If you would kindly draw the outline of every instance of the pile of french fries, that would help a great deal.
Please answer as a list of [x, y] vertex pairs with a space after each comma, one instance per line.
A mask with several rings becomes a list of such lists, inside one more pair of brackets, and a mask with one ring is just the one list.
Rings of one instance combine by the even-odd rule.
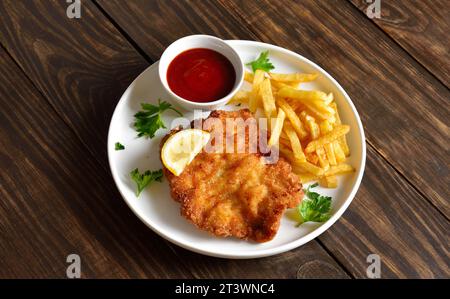
[[331, 93], [327, 94], [321, 91], [301, 90], [301, 83], [315, 80], [319, 76], [315, 74], [293, 73], [291, 74], [267, 73], [257, 69], [255, 73], [245, 72], [245, 80], [251, 84], [251, 90], [240, 90], [230, 102], [247, 104], [252, 113], [261, 108], [268, 119], [276, 118], [274, 124], [270, 125], [270, 133], [269, 145], [279, 147], [280, 154], [291, 163], [293, 170], [299, 177], [302, 183], [313, 181], [318, 181], [321, 186], [332, 188], [337, 188], [337, 175], [355, 171], [353, 167], [345, 163], [346, 158], [351, 154], [345, 136], [350, 130], [349, 126], [341, 123], [336, 104]]

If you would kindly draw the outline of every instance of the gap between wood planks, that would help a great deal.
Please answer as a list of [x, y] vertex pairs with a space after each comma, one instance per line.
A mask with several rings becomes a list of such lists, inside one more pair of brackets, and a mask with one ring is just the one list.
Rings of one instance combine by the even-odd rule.
[[[426, 66], [419, 60], [415, 58], [412, 54], [408, 52], [408, 50], [404, 47], [394, 38], [389, 34], [378, 24], [372, 19], [369, 19], [359, 7], [350, 0], [346, 1], [349, 2], [353, 8], [357, 10], [360, 14], [375, 26], [379, 31], [383, 32], [385, 36], [386, 36], [397, 46], [408, 56], [413, 60], [417, 62], [422, 68], [426, 70], [428, 74], [429, 74], [449, 90], [450, 90], [450, 88]], [[448, 221], [450, 219], [446, 217], [445, 217]], [[386, 158], [382, 157], [386, 160], [387, 162]], [[379, 154], [382, 156], [384, 155]]]

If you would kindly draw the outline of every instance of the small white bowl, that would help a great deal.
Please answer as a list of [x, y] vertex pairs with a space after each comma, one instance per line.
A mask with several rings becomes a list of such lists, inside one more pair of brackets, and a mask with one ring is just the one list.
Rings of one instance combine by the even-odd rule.
[[[238, 53], [227, 43], [223, 40], [213, 36], [205, 35], [191, 35], [179, 39], [172, 43], [163, 53], [160, 60], [158, 69], [161, 82], [164, 88], [171, 97], [175, 104], [178, 104], [188, 110], [200, 109], [205, 110], [214, 110], [226, 104], [240, 88], [244, 79], [244, 65]], [[218, 52], [226, 57], [230, 61], [234, 68], [236, 75], [234, 86], [230, 93], [226, 96], [215, 101], [202, 103], [187, 100], [175, 94], [170, 88], [167, 81], [167, 71], [170, 64], [176, 56], [185, 51], [193, 48], [207, 48]]]

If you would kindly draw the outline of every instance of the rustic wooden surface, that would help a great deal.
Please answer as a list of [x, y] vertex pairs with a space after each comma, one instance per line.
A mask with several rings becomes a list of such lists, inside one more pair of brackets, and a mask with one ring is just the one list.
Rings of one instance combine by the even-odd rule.
[[[433, 0], [429, 1], [417, 0], [405, 0], [397, 1], [391, 0], [382, 2], [381, 18], [373, 18], [372, 20], [397, 43], [448, 87], [450, 84], [450, 61], [448, 28], [450, 28], [450, 4], [448, 0]], [[354, 5], [364, 12], [367, 8], [367, 4], [362, 0], [351, 0]]]
[[[138, 1], [103, 0], [82, 2], [82, 19], [67, 19], [66, 14], [67, 1], [0, 1], [1, 26], [0, 108], [0, 278], [65, 277], [66, 256], [73, 252], [82, 255], [82, 276], [88, 278], [302, 278], [307, 277], [366, 278], [367, 255], [373, 253], [381, 255], [383, 277], [450, 278], [449, 235], [449, 104], [449, 71], [448, 18], [450, 6], [444, 1], [382, 1], [382, 19], [370, 19], [365, 15], [366, 3], [362, 1], [186, 1], [182, 0]], [[291, 49], [318, 63], [340, 82], [352, 98], [362, 118], [366, 133], [368, 148], [367, 166], [361, 187], [349, 209], [339, 221], [317, 239], [290, 252], [262, 259], [232, 260], [207, 257], [184, 250], [158, 237], [136, 218], [120, 197], [109, 173], [106, 154], [106, 134], [112, 112], [123, 91], [140, 72], [159, 58], [165, 47], [177, 38], [194, 33], [210, 34], [229, 39], [259, 40]]]

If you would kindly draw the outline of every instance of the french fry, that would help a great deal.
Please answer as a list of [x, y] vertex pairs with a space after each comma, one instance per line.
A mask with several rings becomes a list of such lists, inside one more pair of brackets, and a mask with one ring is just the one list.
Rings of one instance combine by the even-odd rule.
[[283, 125], [286, 115], [282, 109], [280, 108], [279, 107], [278, 112], [275, 124], [272, 129], [270, 138], [268, 142], [269, 147], [270, 146], [278, 144], [278, 142], [283, 126]]
[[343, 163], [335, 166], [332, 166], [326, 171], [324, 175], [327, 176], [354, 172], [354, 168], [351, 165]]
[[331, 103], [330, 106], [332, 108], [335, 110], [336, 120], [336, 124], [339, 125], [341, 124], [341, 120], [338, 112], [336, 103]]
[[[334, 141], [331, 143], [325, 144], [324, 147], [328, 160], [330, 165], [337, 165], [336, 157], [335, 155], [334, 144], [332, 144], [336, 141]], [[332, 131], [332, 126], [328, 120], [324, 120], [319, 124], [320, 130], [322, 134], [325, 134], [331, 131]]]
[[319, 159], [319, 163], [320, 167], [324, 169], [324, 170], [328, 170], [330, 166], [328, 161], [327, 158], [325, 151], [323, 147], [320, 147], [316, 149], [316, 152]]
[[252, 91], [249, 97], [249, 108], [251, 112], [255, 112], [258, 106], [258, 98], [259, 93], [258, 93], [260, 85], [263, 82], [264, 78], [264, 71], [257, 69], [254, 75], [252, 90]]
[[315, 90], [300, 90], [298, 84], [315, 80], [319, 76], [315, 74], [295, 73], [286, 74], [276, 73], [267, 73], [261, 70], [256, 70], [255, 73], [245, 72], [244, 79], [253, 85], [251, 91], [239, 91], [228, 103], [247, 103], [252, 113], [261, 108], [270, 120], [275, 117], [275, 122], [270, 122], [268, 126], [271, 133], [268, 143], [269, 146], [278, 146], [281, 156], [291, 163], [293, 171], [299, 178], [302, 183], [317, 181], [324, 187], [337, 188], [337, 175], [354, 171], [353, 167], [345, 163], [346, 157], [350, 153], [345, 136], [349, 131], [349, 126], [342, 124], [334, 99], [333, 94]]
[[283, 130], [280, 135], [280, 138], [285, 138], [283, 139], [289, 140], [289, 138], [285, 132]]
[[336, 141], [333, 141], [333, 147], [335, 154], [336, 162], [339, 163], [344, 162], [346, 158], [344, 153], [342, 149], [338, 140], [334, 140]]
[[320, 114], [322, 119], [326, 119], [334, 115], [335, 111], [330, 107], [328, 107], [325, 103], [327, 99], [328, 95], [326, 93], [319, 91], [312, 91], [300, 90], [290, 87], [283, 87], [278, 91], [277, 96], [284, 98], [289, 98], [294, 99], [299, 101], [315, 113]]
[[305, 170], [299, 166], [295, 165], [296, 164], [292, 164], [292, 171], [296, 174], [311, 174], [309, 173]]
[[315, 140], [312, 140], [307, 146], [305, 150], [305, 152], [309, 153], [314, 151], [318, 148], [323, 146], [326, 144], [338, 139], [339, 137], [344, 135], [348, 133], [350, 129], [351, 128], [347, 125], [338, 125], [330, 132], [322, 136]]
[[249, 91], [245, 91], [239, 90], [228, 103], [229, 104], [247, 103], [249, 98], [250, 93]]
[[[280, 135], [279, 141], [280, 145], [281, 145], [288, 149], [292, 149], [290, 140], [289, 139], [281, 138], [281, 137]], [[291, 154], [293, 154], [292, 152]]]
[[324, 176], [319, 179], [319, 182], [321, 186], [328, 188], [336, 188], [337, 186], [337, 177], [333, 175], [331, 176]]
[[337, 161], [336, 159], [334, 147], [333, 143], [327, 143], [329, 144], [325, 144], [323, 148], [324, 148], [326, 155], [328, 159], [330, 165], [337, 165]]
[[320, 134], [320, 130], [319, 127], [315, 121], [314, 118], [310, 117], [311, 118], [307, 118], [307, 122], [311, 136], [312, 139], [316, 139], [319, 138]]
[[[285, 98], [285, 101], [290, 105], [293, 110], [299, 113], [304, 110], [307, 108], [300, 102], [295, 100], [290, 100], [292, 99]], [[279, 98], [278, 96], [277, 98]]]
[[303, 110], [303, 111], [300, 112], [299, 117], [303, 122], [304, 125], [306, 125], [306, 120], [308, 116], [307, 112]]
[[270, 119], [276, 112], [276, 110], [275, 99], [274, 99], [271, 87], [270, 79], [266, 78], [267, 79], [264, 79], [259, 88], [260, 97], [261, 97], [266, 117]]
[[325, 100], [324, 98], [324, 102], [328, 107], [331, 104], [334, 99], [334, 97], [332, 93], [329, 93], [326, 98]]
[[[343, 152], [344, 152], [345, 156], [349, 156], [350, 155], [350, 151], [346, 140], [345, 136], [343, 136], [339, 138], [338, 141]], [[341, 120], [338, 112], [336, 103], [332, 103], [330, 106], [334, 109], [335, 112], [336, 124], [339, 125], [341, 124]]]
[[318, 165], [319, 161], [319, 159], [316, 153], [306, 153], [305, 155], [308, 162], [309, 162], [315, 165]]
[[244, 76], [244, 80], [250, 83], [253, 83], [254, 79], [254, 74], [247, 71], [245, 71]]
[[287, 117], [292, 125], [292, 126], [298, 135], [301, 140], [303, 140], [308, 134], [304, 127], [299, 118], [292, 107], [283, 99], [282, 98], [278, 98], [276, 102], [282, 110], [286, 113]]
[[302, 111], [299, 116], [305, 127], [310, 134], [312, 139], [317, 139], [320, 135], [320, 129], [316, 122], [314, 118], [306, 113], [306, 111]]
[[294, 164], [299, 167], [309, 173], [313, 174], [317, 176], [323, 176], [325, 172], [325, 170], [315, 165], [308, 162], [298, 162]]
[[285, 144], [280, 144], [279, 148], [279, 152], [280, 152], [282, 156], [286, 157], [289, 161], [292, 160], [293, 156], [293, 152], [291, 148], [290, 149], [290, 144], [289, 146], [283, 145]]
[[324, 120], [322, 121], [321, 121], [319, 125], [321, 133], [324, 134], [328, 133], [328, 132], [332, 131], [333, 127], [329, 121], [328, 120]]
[[313, 137], [318, 137], [320, 133], [315, 130], [313, 123], [315, 122], [313, 117], [312, 117], [305, 112], [307, 111], [301, 111], [299, 117], [301, 121], [302, 121], [303, 125], [311, 136], [312, 139], [316, 139]]
[[327, 94], [321, 91], [312, 90], [301, 90], [290, 87], [285, 87], [280, 90], [280, 92], [279, 96], [281, 97], [285, 97], [293, 99], [304, 102], [305, 103], [310, 103], [318, 101], [322, 103], [326, 100], [327, 96]]
[[291, 147], [293, 151], [295, 159], [299, 160], [300, 161], [306, 162], [306, 158], [304, 153], [299, 139], [291, 124], [287, 123], [286, 123], [284, 127], [284, 131], [288, 137], [290, 141]]
[[[304, 184], [309, 182], [318, 180], [319, 178], [318, 176], [308, 173], [296, 173], [296, 174], [299, 178], [301, 183]], [[294, 172], [295, 174], [295, 171]]]
[[316, 107], [312, 106], [306, 106], [305, 109], [308, 113], [308, 114], [312, 116], [316, 119], [321, 120], [328, 120], [333, 123], [335, 122], [335, 118], [334, 116], [319, 110]]
[[318, 76], [318, 74], [295, 73], [287, 74], [273, 73], [269, 73], [269, 75], [273, 80], [281, 82], [296, 82], [300, 83], [301, 82], [309, 82], [315, 80]]
[[282, 157], [284, 157], [287, 161], [291, 163], [291, 165], [293, 168], [297, 168], [297, 172], [300, 172], [307, 173], [307, 171], [297, 165], [304, 162], [304, 161], [299, 160], [294, 157], [294, 154], [291, 148], [289, 147], [283, 146], [285, 145], [280, 144], [279, 151]]
[[277, 90], [278, 90], [284, 87], [297, 87], [293, 85], [298, 85], [298, 83], [285, 82], [281, 82], [273, 81], [271, 80], [272, 87], [273, 87]]

